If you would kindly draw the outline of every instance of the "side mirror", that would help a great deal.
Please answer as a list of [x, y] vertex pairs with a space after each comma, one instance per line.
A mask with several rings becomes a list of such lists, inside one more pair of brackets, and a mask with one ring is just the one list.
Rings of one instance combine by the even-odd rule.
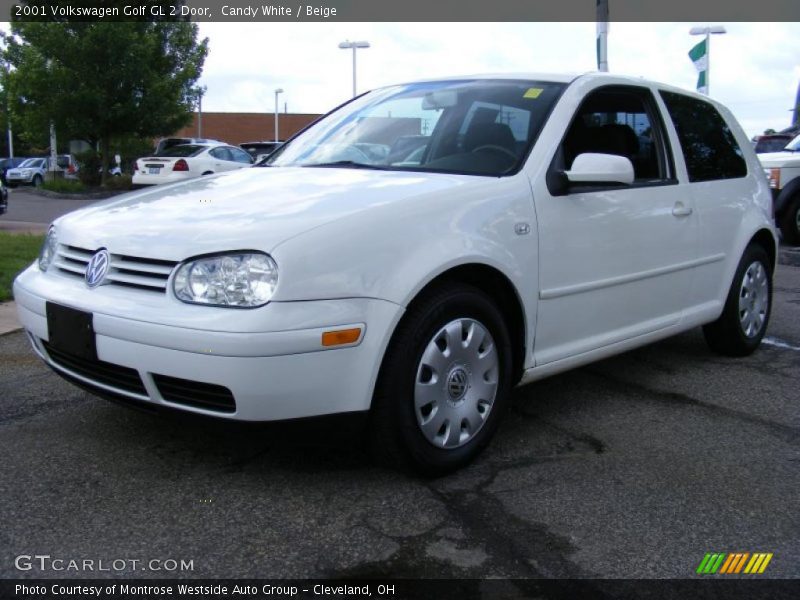
[[571, 170], [565, 171], [566, 178], [572, 183], [594, 184], [615, 183], [630, 185], [634, 180], [634, 172], [632, 163], [628, 158], [616, 155], [595, 153], [584, 153], [577, 156], [573, 162]]

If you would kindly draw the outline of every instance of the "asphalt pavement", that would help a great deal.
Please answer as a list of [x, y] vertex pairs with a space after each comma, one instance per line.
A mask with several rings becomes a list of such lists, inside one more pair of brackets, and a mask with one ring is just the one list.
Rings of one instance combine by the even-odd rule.
[[74, 198], [54, 198], [39, 196], [26, 187], [9, 188], [8, 212], [0, 217], [0, 230], [12, 230], [45, 228], [57, 217], [97, 201], [93, 199]]
[[[516, 390], [512, 409], [492, 445], [474, 465], [446, 478], [424, 480], [373, 466], [352, 436], [334, 435], [339, 429], [242, 427], [230, 423], [148, 415], [100, 400], [66, 383], [40, 364], [20, 331], [0, 338], [0, 577], [90, 577], [99, 573], [15, 568], [16, 556], [42, 554], [61, 559], [129, 560], [117, 574], [135, 577], [380, 577], [641, 578], [692, 577], [706, 552], [767, 552], [775, 554], [763, 577], [800, 577], [800, 406], [798, 389], [800, 358], [800, 268], [781, 265], [776, 276], [774, 309], [766, 343], [751, 357], [733, 360], [710, 353], [699, 330]], [[191, 569], [164, 572], [141, 567], [151, 560], [191, 561]]]

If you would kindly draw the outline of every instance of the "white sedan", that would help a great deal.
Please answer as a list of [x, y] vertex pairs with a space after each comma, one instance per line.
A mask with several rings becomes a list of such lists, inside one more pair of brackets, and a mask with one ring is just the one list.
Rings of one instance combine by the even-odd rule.
[[169, 408], [227, 419], [265, 421], [344, 413], [366, 418], [366, 431], [376, 455], [435, 474], [466, 465], [490, 442], [515, 387], [700, 326], [712, 351], [740, 357], [756, 351], [768, 326], [777, 249], [769, 187], [749, 140], [728, 109], [708, 97], [635, 78], [591, 73], [583, 76], [505, 75], [416, 82], [374, 90], [335, 110], [285, 145], [261, 167], [116, 197], [59, 218], [51, 226], [38, 261], [16, 278], [14, 292], [18, 314], [35, 352], [62, 377], [96, 393], [153, 410]]
[[234, 170], [251, 166], [253, 162], [252, 157], [242, 149], [222, 144], [186, 144], [171, 147], [161, 153], [151, 157], [140, 158], [136, 162], [132, 183], [138, 185], [153, 185], [176, 182], [211, 174]]

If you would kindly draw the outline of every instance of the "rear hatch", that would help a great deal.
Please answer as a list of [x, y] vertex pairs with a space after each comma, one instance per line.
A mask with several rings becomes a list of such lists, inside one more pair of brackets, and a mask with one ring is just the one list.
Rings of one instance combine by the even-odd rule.
[[176, 171], [190, 171], [190, 161], [185, 159], [196, 156], [205, 150], [207, 146], [195, 144], [184, 144], [171, 147], [160, 153], [155, 156], [141, 158], [136, 161], [137, 170], [142, 173], [151, 176], [161, 176], [165, 177]]
[[[137, 160], [137, 169], [142, 173], [153, 176], [166, 176], [172, 173], [175, 166], [176, 162], [184, 159], [178, 158], [156, 157], [148, 157], [146, 158], [141, 158]], [[185, 159], [183, 162], [186, 163]]]

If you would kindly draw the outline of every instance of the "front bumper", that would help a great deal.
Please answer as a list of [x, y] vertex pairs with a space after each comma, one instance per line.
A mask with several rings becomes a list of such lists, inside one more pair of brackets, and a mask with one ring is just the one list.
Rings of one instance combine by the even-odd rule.
[[[212, 416], [249, 421], [269, 421], [366, 410], [370, 407], [373, 387], [388, 340], [404, 309], [384, 300], [358, 298], [301, 302], [274, 302], [258, 309], [242, 310], [187, 305], [164, 297], [159, 307], [148, 292], [102, 288], [90, 290], [77, 281], [50, 273], [43, 274], [34, 265], [22, 273], [13, 284], [19, 319], [27, 332], [36, 353], [54, 370], [101, 395], [111, 395], [152, 406], [159, 405]], [[49, 335], [45, 307], [49, 301], [92, 313], [99, 363], [87, 365], [48, 348]], [[362, 337], [351, 345], [324, 350], [320, 344], [323, 331], [362, 326]], [[220, 387], [230, 391], [234, 405], [224, 408], [201, 402]], [[128, 302], [116, 301], [114, 295], [126, 294]], [[186, 326], [188, 313], [192, 313], [191, 326]], [[176, 397], [174, 382], [181, 381]]]
[[31, 174], [26, 176], [18, 174], [7, 174], [6, 179], [9, 184], [28, 184], [32, 182], [34, 175], [35, 174]]
[[197, 172], [181, 171], [175, 172], [171, 171], [165, 174], [153, 175], [139, 171], [135, 171], [132, 177], [132, 184], [139, 185], [159, 185], [171, 183], [175, 183], [197, 178], [201, 175]]

